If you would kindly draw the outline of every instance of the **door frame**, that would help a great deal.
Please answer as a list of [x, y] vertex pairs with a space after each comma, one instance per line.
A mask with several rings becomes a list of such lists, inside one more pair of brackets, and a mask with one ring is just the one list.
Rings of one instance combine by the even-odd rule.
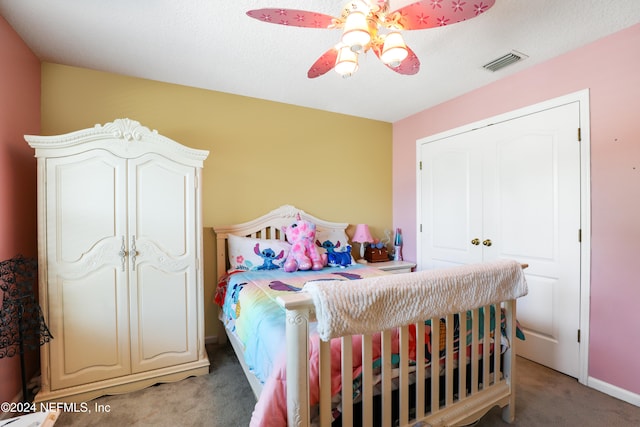
[[[421, 231], [421, 200], [422, 194], [420, 172], [421, 146], [426, 144], [478, 129], [575, 102], [579, 102], [580, 143], [580, 216], [581, 241], [580, 254], [580, 304], [579, 327], [580, 332], [579, 353], [579, 373], [578, 382], [588, 386], [588, 366], [590, 311], [591, 227], [591, 191], [590, 184], [591, 180], [590, 141], [590, 120], [589, 89], [582, 90], [478, 121], [416, 140], [416, 157], [417, 161], [416, 180], [417, 196], [416, 229]], [[422, 239], [418, 238], [416, 248], [417, 270], [421, 270], [422, 248]]]

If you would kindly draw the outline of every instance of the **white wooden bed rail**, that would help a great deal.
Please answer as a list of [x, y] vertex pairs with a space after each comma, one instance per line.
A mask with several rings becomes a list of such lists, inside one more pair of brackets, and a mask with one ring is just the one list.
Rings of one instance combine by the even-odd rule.
[[[446, 327], [444, 375], [444, 395], [440, 389], [441, 366], [437, 359], [440, 351], [440, 328], [433, 326], [431, 330], [431, 349], [432, 359], [430, 377], [440, 379], [432, 382], [430, 391], [425, 389], [427, 375], [424, 369], [415, 369], [415, 381], [409, 381], [408, 325], [400, 328], [400, 358], [399, 391], [400, 395], [399, 426], [411, 426], [421, 421], [426, 426], [445, 426], [466, 425], [475, 421], [495, 406], [503, 407], [502, 419], [513, 423], [515, 416], [515, 333], [516, 303], [514, 299], [483, 306], [484, 313], [491, 313], [491, 305], [495, 311], [495, 351], [491, 352], [490, 315], [483, 315], [484, 323], [479, 326], [479, 307], [472, 310], [472, 330], [471, 355], [468, 361], [464, 342], [467, 332], [466, 313], [461, 314], [459, 325], [460, 348], [458, 362], [454, 363], [454, 327]], [[314, 306], [311, 297], [303, 292], [279, 298], [279, 303], [286, 309], [287, 363], [287, 399], [288, 425], [306, 427], [310, 425], [309, 369], [309, 323], [314, 320]], [[382, 426], [392, 426], [392, 398], [391, 331], [382, 331]], [[373, 381], [371, 362], [362, 364], [362, 426], [372, 426], [373, 400], [372, 385]], [[342, 384], [352, 384], [352, 353], [351, 336], [342, 337]], [[320, 426], [331, 426], [331, 386], [320, 386]], [[330, 343], [320, 342], [320, 384], [331, 384]], [[352, 425], [353, 405], [351, 393], [342, 393], [342, 422], [344, 427]], [[416, 326], [416, 360], [425, 360], [424, 322], [418, 322]], [[506, 336], [510, 345], [501, 358], [500, 349], [500, 324], [501, 308], [506, 320]], [[368, 361], [372, 360], [372, 337], [363, 335], [362, 358]], [[416, 408], [410, 417], [409, 411], [409, 384], [415, 383], [415, 397], [411, 403]], [[460, 367], [457, 386], [454, 393], [454, 370], [456, 365]], [[446, 325], [454, 325], [454, 312], [446, 316]], [[429, 411], [424, 406], [425, 396], [431, 395]], [[479, 327], [484, 328], [483, 339], [479, 338], [477, 333]], [[431, 319], [431, 325], [439, 325], [441, 319]], [[470, 365], [471, 377], [467, 378], [466, 365]], [[480, 367], [480, 360], [489, 362], [492, 357], [494, 363], [483, 363]]]

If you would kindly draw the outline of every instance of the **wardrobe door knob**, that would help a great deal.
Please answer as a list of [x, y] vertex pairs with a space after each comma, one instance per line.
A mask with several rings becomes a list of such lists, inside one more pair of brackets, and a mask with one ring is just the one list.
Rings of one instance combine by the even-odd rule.
[[478, 245], [480, 244], [480, 240], [478, 238], [474, 238], [471, 242], [472, 244], [477, 246]]
[[490, 239], [487, 239], [482, 242], [484, 246], [488, 246], [487, 247], [492, 245], [492, 243]]

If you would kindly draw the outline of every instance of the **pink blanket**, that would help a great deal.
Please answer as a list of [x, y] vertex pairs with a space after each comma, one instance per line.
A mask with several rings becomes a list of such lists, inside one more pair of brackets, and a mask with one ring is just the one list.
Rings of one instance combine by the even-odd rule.
[[[281, 427], [287, 425], [286, 390], [286, 360], [281, 360], [277, 363], [276, 372], [265, 382], [260, 398], [255, 406], [250, 425], [252, 427]], [[310, 338], [310, 354], [309, 358], [310, 380], [310, 405], [316, 405], [319, 401], [319, 338], [317, 334]], [[341, 358], [341, 339], [333, 339], [331, 343], [331, 358], [332, 396], [341, 391], [341, 367], [339, 362]], [[353, 336], [352, 340], [353, 348], [353, 373], [354, 377], [360, 374], [362, 368], [361, 364], [362, 356], [362, 336]], [[380, 334], [376, 334], [373, 339], [372, 348], [374, 361], [381, 356]], [[398, 353], [398, 335], [395, 331], [392, 340], [392, 353]], [[415, 354], [415, 345], [413, 345], [413, 354]], [[414, 344], [416, 340], [411, 340]]]

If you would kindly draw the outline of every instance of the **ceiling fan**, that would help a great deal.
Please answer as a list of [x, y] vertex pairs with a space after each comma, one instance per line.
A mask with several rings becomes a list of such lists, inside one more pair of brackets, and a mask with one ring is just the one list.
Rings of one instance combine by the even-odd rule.
[[339, 42], [327, 51], [312, 65], [307, 74], [309, 78], [316, 78], [333, 69], [344, 77], [350, 77], [358, 68], [358, 54], [371, 51], [390, 69], [402, 75], [413, 75], [419, 71], [420, 62], [416, 55], [404, 42], [401, 31], [425, 29], [452, 24], [473, 18], [485, 12], [494, 5], [495, 0], [421, 0], [390, 12], [389, 0], [351, 0], [346, 3], [339, 17], [335, 17], [320, 13], [293, 9], [267, 8], [247, 11], [247, 16], [264, 22], [290, 26], [331, 29], [342, 29], [343, 33]]

